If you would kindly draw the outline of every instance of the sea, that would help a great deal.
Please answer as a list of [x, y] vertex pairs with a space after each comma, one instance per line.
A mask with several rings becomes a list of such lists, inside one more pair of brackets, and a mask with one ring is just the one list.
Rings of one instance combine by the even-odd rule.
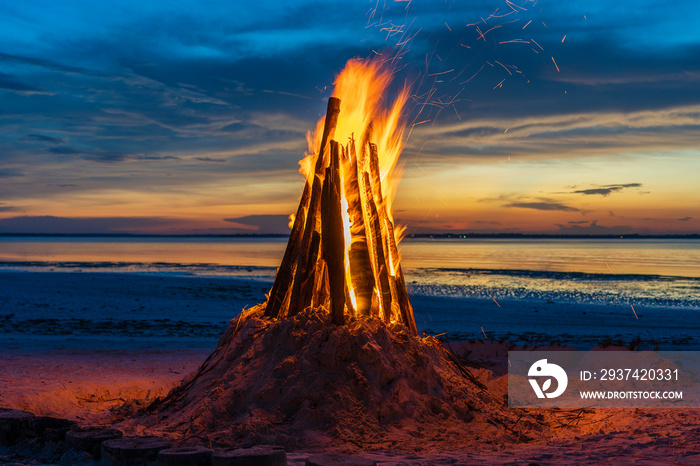
[[[574, 335], [576, 326], [591, 326], [590, 335], [602, 334], [606, 330], [593, 326], [608, 309], [615, 319], [608, 325], [627, 329], [621, 334], [631, 338], [644, 322], [649, 336], [667, 320], [679, 328], [700, 328], [700, 239], [638, 238], [409, 238], [400, 242], [402, 265], [420, 329], [435, 334], [445, 333], [465, 337], [501, 338], [515, 336], [515, 328], [548, 332], [536, 322], [548, 322], [542, 317], [550, 308], [552, 316], [569, 308], [572, 318], [561, 317], [549, 331], [563, 335]], [[271, 284], [286, 247], [287, 237], [54, 237], [0, 236], [0, 272], [122, 274], [174, 278], [195, 277], [213, 280], [242, 280], [259, 284], [262, 291]], [[511, 308], [518, 306], [540, 320], [524, 318], [519, 324], [516, 311], [504, 315], [508, 325], [493, 316], [505, 311], [510, 303]], [[675, 330], [669, 328], [663, 333], [667, 340], [673, 338]], [[250, 298], [255, 302], [264, 301], [264, 292], [258, 297]], [[581, 311], [581, 306], [589, 306], [594, 312]]]

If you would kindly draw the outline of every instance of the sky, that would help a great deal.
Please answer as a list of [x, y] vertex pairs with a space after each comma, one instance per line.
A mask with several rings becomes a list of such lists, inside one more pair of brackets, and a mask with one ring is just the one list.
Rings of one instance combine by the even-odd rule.
[[362, 1], [258, 0], [254, 2], [91, 0], [13, 2], [0, 0], [0, 233], [124, 233], [191, 234], [285, 233], [304, 183], [297, 166], [306, 149], [305, 134], [323, 114], [335, 77], [349, 58], [399, 53], [394, 87], [409, 83], [412, 93], [405, 116], [410, 132], [401, 160], [403, 174], [394, 204], [395, 218], [412, 233], [700, 234], [700, 1], [578, 0]]

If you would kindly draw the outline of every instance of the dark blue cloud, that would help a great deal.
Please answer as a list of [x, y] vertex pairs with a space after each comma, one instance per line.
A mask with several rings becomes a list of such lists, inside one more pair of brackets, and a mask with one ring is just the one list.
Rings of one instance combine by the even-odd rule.
[[69, 234], [84, 233], [88, 234], [103, 233], [121, 233], [142, 230], [154, 227], [162, 227], [175, 223], [175, 220], [160, 218], [131, 218], [119, 217], [85, 218], [70, 218], [50, 216], [19, 216], [0, 219], [0, 233], [10, 234], [31, 233], [54, 234]]

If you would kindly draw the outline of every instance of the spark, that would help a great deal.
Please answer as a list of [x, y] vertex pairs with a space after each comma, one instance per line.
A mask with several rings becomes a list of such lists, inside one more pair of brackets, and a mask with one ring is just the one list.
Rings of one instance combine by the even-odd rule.
[[507, 0], [506, 1], [506, 3], [513, 8], [514, 7], [520, 9], [522, 11], [526, 11], [528, 10], [524, 8], [514, 4], [511, 1]]
[[607, 262], [605, 262], [605, 264], [608, 269], [612, 274], [613, 272], [611, 268], [610, 268]]
[[450, 32], [452, 31], [448, 24], [446, 22], [444, 23], [447, 28]]
[[471, 49], [471, 46], [470, 46], [460, 43], [459, 45], [463, 47]]
[[499, 303], [497, 302], [495, 298], [492, 298], [494, 302], [499, 308], [501, 307]]
[[551, 57], [552, 60], [558, 72], [560, 72], [560, 70], [554, 58], [555, 57]]
[[436, 76], [446, 74], [454, 71], [454, 68], [443, 72], [439, 72], [430, 74], [427, 76]]
[[488, 338], [484, 330], [482, 325], [481, 328], [481, 329], [484, 336], [487, 341], [488, 339]]
[[430, 121], [431, 121], [431, 119], [427, 119], [422, 121], [421, 121], [417, 123], [412, 124], [413, 127], [426, 123]]
[[497, 85], [492, 88], [495, 89], [501, 86], [502, 84], [505, 80], [505, 77], [504, 79], [500, 81]]
[[630, 305], [637, 320], [638, 320], [638, 315], [637, 315], [635, 310], [632, 304]]
[[508, 74], [512, 76], [512, 74], [510, 70], [504, 65], [500, 62], [496, 60], [495, 61], [495, 62], [505, 69], [508, 73]]
[[476, 30], [479, 35], [479, 39], [478, 37], [477, 40], [482, 39], [485, 41], [485, 35], [489, 32], [493, 30], [501, 27], [501, 25], [500, 24], [491, 28], [484, 32], [482, 32], [480, 28], [477, 26], [476, 25]]
[[525, 29], [532, 21], [533, 20], [529, 20], [523, 27], [522, 29]]
[[521, 39], [513, 39], [511, 40], [503, 41], [499, 42], [499, 44], [516, 43], [523, 43], [528, 44], [531, 42]]
[[561, 41], [563, 44], [566, 38], [566, 34], [565, 34], [562, 39]]
[[473, 75], [468, 79], [467, 80], [460, 83], [458, 84], [463, 85], [467, 83], [473, 79], [475, 77], [481, 72], [485, 65], [482, 65], [480, 69]]
[[533, 43], [539, 47], [543, 52], [544, 50], [544, 48], [537, 42], [533, 39], [531, 39]]

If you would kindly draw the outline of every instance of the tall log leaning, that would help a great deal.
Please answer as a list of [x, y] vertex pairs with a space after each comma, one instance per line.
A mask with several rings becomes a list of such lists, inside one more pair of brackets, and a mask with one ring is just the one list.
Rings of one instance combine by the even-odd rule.
[[389, 216], [387, 207], [383, 197], [377, 147], [376, 145], [370, 143], [369, 148], [370, 159], [369, 160], [369, 167], [373, 184], [377, 190], [376, 196], [380, 217], [385, 223], [385, 234], [383, 237], [386, 255], [394, 266], [389, 278], [391, 285], [391, 289], [393, 301], [397, 308], [399, 313], [399, 320], [406, 324], [414, 335], [418, 335], [412, 307], [409, 300], [405, 284], [405, 281], [400, 263], [400, 258], [396, 241], [393, 221]]
[[308, 208], [311, 190], [311, 186], [307, 179], [296, 215], [292, 230], [281, 265], [278, 269], [274, 284], [268, 297], [265, 313], [265, 316], [278, 318], [292, 287], [292, 281], [296, 268], [296, 261], [298, 256]]
[[347, 175], [346, 184], [350, 189], [346, 189], [346, 197], [348, 204], [348, 213], [352, 222], [350, 228], [352, 240], [349, 252], [350, 268], [350, 282], [353, 288], [356, 302], [356, 310], [359, 316], [369, 316], [373, 291], [375, 284], [369, 253], [366, 230], [363, 215], [361, 198], [358, 179], [358, 162], [354, 138], [349, 143], [349, 153], [348, 168], [343, 172]]
[[326, 148], [328, 141], [334, 134], [340, 108], [340, 100], [331, 96], [328, 103], [321, 144], [318, 154], [314, 172], [314, 180], [303, 234], [297, 258], [297, 265], [294, 278], [288, 312], [292, 316], [310, 305], [313, 292], [313, 281], [308, 279], [316, 265], [316, 261], [318, 257], [320, 242], [318, 237], [320, 233], [320, 209], [322, 182], [327, 164]]
[[343, 325], [345, 321], [344, 315], [345, 301], [345, 247], [341, 200], [341, 177], [340, 170], [339, 149], [337, 141], [330, 141], [330, 163], [326, 171], [322, 200], [322, 245], [323, 257], [327, 265], [330, 295], [330, 307], [332, 322], [337, 325]]

